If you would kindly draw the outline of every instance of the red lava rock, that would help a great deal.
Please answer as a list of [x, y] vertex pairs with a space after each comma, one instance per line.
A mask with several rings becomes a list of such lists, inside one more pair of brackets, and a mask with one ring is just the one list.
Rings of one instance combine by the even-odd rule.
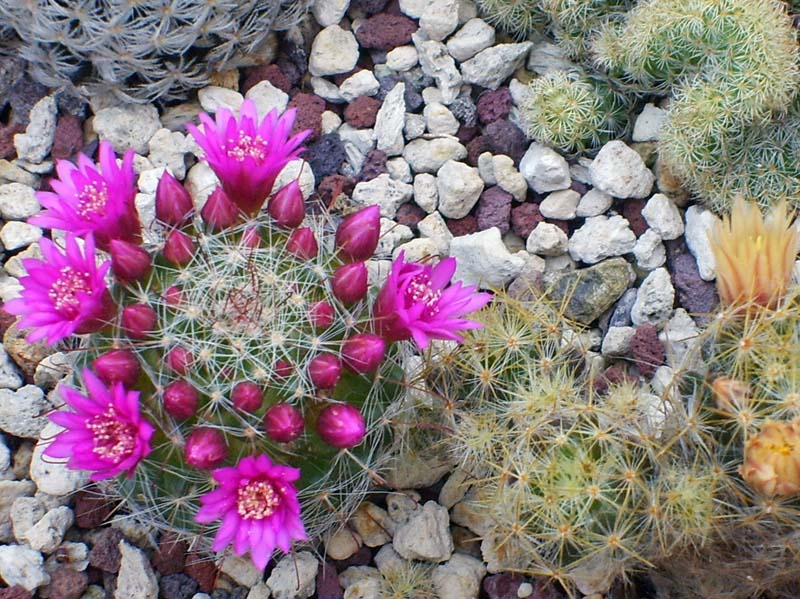
[[245, 94], [251, 88], [262, 81], [268, 81], [275, 87], [287, 93], [291, 92], [292, 83], [283, 71], [279, 65], [273, 63], [268, 65], [261, 65], [247, 69], [241, 87], [241, 93]]
[[288, 108], [296, 108], [297, 111], [292, 131], [292, 135], [307, 129], [312, 130], [312, 133], [306, 141], [306, 143], [311, 143], [320, 137], [321, 133], [321, 116], [326, 107], [325, 102], [323, 99], [313, 94], [303, 93], [298, 93], [288, 102]]
[[428, 215], [423, 209], [413, 202], [407, 202], [398, 208], [395, 220], [400, 224], [408, 226], [416, 233], [418, 223]]
[[474, 233], [478, 231], [478, 221], [476, 217], [472, 215], [468, 215], [460, 219], [445, 219], [445, 222], [450, 232], [456, 237]]
[[163, 576], [182, 572], [184, 568], [188, 549], [188, 545], [185, 541], [179, 540], [176, 535], [165, 533], [160, 538], [158, 547], [152, 558], [151, 562], [154, 568]]
[[59, 117], [55, 130], [54, 139], [51, 151], [51, 157], [54, 159], [67, 159], [75, 155], [82, 149], [84, 142], [82, 123], [78, 117], [69, 114]]
[[61, 566], [51, 573], [51, 579], [49, 587], [50, 592], [49, 599], [79, 599], [88, 586], [88, 575], [84, 572], [79, 572], [68, 566]]
[[485, 134], [488, 139], [492, 153], [497, 154], [504, 154], [512, 158], [517, 165], [526, 151], [528, 142], [523, 132], [513, 123], [505, 119], [499, 119], [486, 126], [485, 130]]
[[488, 90], [484, 92], [478, 97], [477, 106], [477, 113], [478, 117], [482, 123], [487, 124], [494, 122], [500, 119], [504, 119], [509, 115], [512, 104], [512, 99], [510, 91], [507, 87], [502, 87], [495, 90]]
[[382, 150], [374, 149], [367, 154], [358, 177], [358, 181], [368, 181], [374, 179], [380, 175], [388, 172], [386, 167], [387, 155]]
[[485, 152], [491, 151], [491, 145], [489, 140], [486, 136], [480, 135], [468, 142], [466, 147], [467, 151], [467, 163], [474, 167], [477, 167], [479, 156]]
[[598, 377], [591, 382], [593, 382], [594, 390], [601, 395], [607, 392], [610, 386], [633, 380], [624, 367], [618, 364], [614, 364], [605, 369], [605, 371]]
[[377, 113], [381, 106], [381, 102], [369, 96], [360, 96], [348, 105], [344, 111], [344, 115], [345, 121], [353, 127], [358, 128], [370, 128], [375, 125]]
[[98, 494], [98, 491], [89, 488], [80, 490], [76, 493], [74, 509], [75, 523], [78, 528], [87, 529], [97, 528], [104, 524], [113, 511], [113, 504], [105, 498]]
[[17, 123], [13, 123], [4, 126], [0, 125], [0, 159], [11, 159], [16, 156], [16, 150], [13, 141], [14, 135], [17, 133], [24, 132], [25, 127]]
[[113, 528], [106, 528], [97, 537], [94, 545], [88, 555], [89, 563], [93, 566], [105, 572], [112, 573], [117, 573], [120, 567], [121, 555], [118, 545], [121, 540], [125, 539], [124, 535], [119, 529]]
[[7, 588], [0, 588], [0, 599], [32, 599], [34, 594], [18, 584]]
[[501, 573], [488, 576], [483, 580], [483, 588], [490, 599], [518, 599], [517, 591], [520, 585], [526, 581], [525, 577], [520, 574], [514, 573]]
[[646, 204], [646, 200], [642, 199], [627, 199], [622, 202], [621, 212], [622, 216], [628, 220], [630, 228], [638, 238], [648, 229], [648, 225], [641, 212]]
[[513, 196], [498, 186], [494, 186], [487, 189], [483, 192], [478, 200], [476, 214], [478, 230], [482, 231], [497, 226], [503, 235], [510, 229], [510, 222]]
[[568, 236], [570, 235], [570, 229], [569, 222], [563, 220], [549, 219], [548, 222], [558, 227]]
[[664, 242], [667, 252], [667, 263], [676, 292], [678, 303], [691, 314], [698, 315], [694, 318], [700, 324], [707, 322], [719, 303], [719, 297], [714, 282], [705, 281], [700, 276], [695, 258], [689, 251], [683, 239]]
[[366, 19], [356, 32], [356, 37], [361, 47], [367, 49], [390, 50], [396, 47], [409, 44], [413, 33], [417, 30], [417, 24], [407, 17], [382, 13]]
[[343, 590], [338, 580], [337, 572], [333, 564], [327, 562], [323, 562], [317, 573], [316, 584], [316, 593], [317, 599], [342, 599], [343, 595]]
[[335, 200], [342, 194], [351, 195], [355, 183], [350, 179], [340, 174], [334, 174], [323, 178], [317, 188], [317, 193], [321, 201], [326, 207], [330, 208]]
[[17, 318], [16, 316], [11, 314], [0, 308], [0, 335], [5, 335], [6, 331], [13, 325]]
[[664, 363], [665, 357], [665, 350], [663, 344], [659, 339], [656, 327], [651, 324], [645, 324], [637, 327], [631, 340], [630, 351], [633, 361], [642, 375], [648, 378], [652, 376], [658, 367]]
[[186, 563], [183, 572], [197, 582], [201, 591], [205, 593], [211, 593], [214, 588], [219, 573], [212, 556], [199, 554], [195, 551], [191, 551], [186, 558]]
[[524, 239], [526, 239], [537, 225], [544, 220], [537, 204], [530, 202], [526, 202], [511, 209], [511, 226], [514, 233]]
[[475, 138], [480, 132], [480, 127], [476, 126], [471, 126], [461, 125], [457, 131], [456, 136], [461, 144], [467, 144]]

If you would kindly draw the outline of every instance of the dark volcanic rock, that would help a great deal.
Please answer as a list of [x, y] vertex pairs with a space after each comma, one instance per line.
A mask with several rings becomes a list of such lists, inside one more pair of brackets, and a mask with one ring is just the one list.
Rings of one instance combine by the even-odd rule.
[[113, 503], [98, 494], [98, 491], [90, 489], [81, 489], [76, 493], [74, 509], [75, 523], [78, 528], [91, 529], [100, 527], [108, 518], [111, 514], [114, 507]]
[[646, 200], [640, 199], [627, 199], [622, 203], [621, 212], [622, 216], [628, 220], [631, 229], [638, 238], [648, 229], [648, 225], [642, 214], [642, 210], [646, 204]]
[[524, 239], [526, 239], [537, 225], [545, 219], [540, 212], [538, 204], [530, 202], [525, 202], [511, 209], [511, 226], [514, 233]]
[[512, 196], [497, 185], [485, 190], [481, 195], [477, 205], [476, 215], [477, 219], [478, 230], [485, 230], [493, 227], [497, 227], [503, 235], [509, 231], [512, 206]]
[[292, 131], [292, 135], [310, 128], [312, 132], [306, 143], [313, 143], [321, 134], [321, 116], [325, 109], [325, 101], [321, 98], [315, 95], [306, 93], [298, 93], [288, 102], [288, 108], [296, 108], [297, 111]]
[[120, 541], [125, 538], [124, 534], [117, 528], [105, 528], [97, 537], [94, 545], [88, 555], [89, 563], [93, 566], [107, 573], [117, 573], [120, 567], [121, 555], [118, 545]]
[[164, 533], [161, 537], [156, 551], [151, 561], [155, 569], [163, 576], [178, 573], [183, 571], [185, 564], [188, 547], [186, 542], [178, 539], [176, 535]]
[[663, 364], [666, 356], [664, 347], [658, 336], [658, 332], [655, 326], [649, 324], [645, 324], [638, 327], [635, 331], [630, 344], [630, 353], [633, 361], [642, 375], [648, 378], [652, 376], [658, 367]]
[[359, 96], [345, 108], [344, 113], [345, 121], [353, 127], [358, 128], [369, 128], [374, 127], [376, 120], [376, 116], [381, 106], [381, 102], [369, 96]]
[[159, 595], [161, 599], [190, 599], [197, 591], [198, 587], [198, 583], [186, 574], [180, 573], [175, 574], [170, 574], [162, 577], [159, 583]]
[[386, 167], [387, 157], [386, 153], [381, 150], [373, 149], [367, 154], [361, 170], [358, 176], [358, 181], [368, 181], [374, 179], [380, 175], [388, 172]]
[[478, 222], [476, 217], [472, 215], [468, 215], [460, 219], [446, 219], [445, 222], [450, 232], [456, 237], [474, 233], [478, 231]]
[[512, 99], [510, 91], [507, 87], [502, 87], [495, 90], [487, 90], [480, 95], [477, 102], [477, 113], [478, 117], [482, 123], [488, 124], [507, 117], [509, 115], [512, 104]]
[[54, 139], [51, 151], [51, 157], [54, 159], [68, 159], [75, 155], [82, 149], [84, 142], [82, 123], [78, 117], [71, 115], [64, 115], [58, 118], [57, 124], [55, 130]]
[[51, 581], [49, 586], [50, 594], [50, 599], [79, 599], [88, 586], [88, 575], [84, 572], [79, 572], [66, 565], [62, 565], [51, 573]]
[[505, 119], [499, 119], [486, 126], [485, 130], [485, 134], [488, 139], [491, 150], [494, 154], [504, 154], [512, 158], [517, 165], [527, 149], [528, 142], [523, 132], [513, 123]]
[[678, 303], [692, 315], [699, 324], [706, 322], [719, 303], [719, 299], [714, 282], [705, 281], [700, 276], [696, 261], [682, 238], [665, 242], [667, 253], [667, 264], [676, 293]]
[[387, 14], [376, 14], [363, 22], [356, 32], [356, 37], [361, 47], [365, 49], [390, 50], [396, 47], [411, 43], [411, 36], [417, 29], [417, 24], [407, 17]]
[[412, 202], [407, 202], [399, 207], [396, 214], [396, 222], [407, 226], [411, 228], [413, 232], [417, 233], [417, 224], [428, 214], [420, 207]]
[[329, 133], [324, 135], [304, 152], [303, 158], [310, 166], [315, 176], [315, 180], [318, 181], [329, 175], [337, 173], [347, 158], [343, 143], [337, 133]]

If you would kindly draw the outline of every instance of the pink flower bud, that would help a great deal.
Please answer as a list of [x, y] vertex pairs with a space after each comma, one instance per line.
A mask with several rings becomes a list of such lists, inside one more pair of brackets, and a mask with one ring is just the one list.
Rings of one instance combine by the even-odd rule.
[[130, 389], [135, 385], [140, 373], [140, 365], [138, 360], [132, 351], [125, 349], [117, 349], [105, 353], [93, 361], [92, 366], [98, 378], [105, 384], [110, 387], [117, 382], [121, 382], [125, 387]]
[[156, 328], [157, 316], [155, 312], [149, 305], [143, 304], [135, 304], [137, 305], [128, 306], [123, 309], [121, 315], [121, 327], [128, 337], [135, 339], [143, 339]]
[[193, 240], [190, 236], [180, 230], [174, 229], [167, 235], [163, 249], [163, 254], [166, 260], [177, 266], [184, 266], [190, 262], [194, 254], [195, 249]]
[[268, 207], [268, 211], [270, 215], [275, 221], [278, 226], [286, 228], [293, 228], [299, 226], [303, 221], [305, 214], [305, 203], [297, 180], [293, 180], [288, 184], [281, 188], [270, 201]]
[[234, 406], [238, 409], [245, 412], [253, 413], [261, 407], [263, 400], [263, 390], [255, 383], [248, 381], [243, 381], [235, 385], [231, 393], [231, 399]]
[[165, 362], [170, 369], [175, 373], [182, 376], [186, 374], [189, 366], [193, 360], [193, 357], [190, 351], [182, 347], [178, 346], [170, 350], [165, 357]]
[[345, 304], [351, 304], [357, 302], [366, 295], [368, 287], [368, 272], [364, 262], [355, 262], [340, 266], [336, 270], [331, 280], [331, 286], [334, 296]]
[[188, 436], [184, 450], [186, 462], [191, 466], [199, 469], [208, 470], [212, 469], [219, 465], [227, 458], [228, 448], [222, 433], [215, 429], [204, 427], [198, 427]]
[[217, 231], [225, 229], [235, 224], [239, 216], [239, 209], [229, 198], [221, 187], [217, 187], [208, 198], [205, 204], [201, 210], [201, 215], [203, 219], [213, 230]]
[[386, 343], [383, 338], [369, 333], [360, 333], [352, 336], [344, 342], [342, 350], [342, 358], [345, 366], [355, 373], [364, 374], [375, 371], [384, 359], [386, 348]]
[[199, 396], [197, 391], [189, 382], [182, 380], [178, 380], [172, 382], [166, 386], [163, 392], [163, 401], [165, 410], [174, 418], [178, 420], [185, 420], [195, 415], [198, 406]]
[[279, 380], [283, 380], [289, 377], [294, 371], [294, 367], [288, 362], [284, 360], [280, 359], [275, 362], [273, 367], [274, 379]]
[[334, 354], [320, 354], [313, 358], [308, 365], [308, 373], [311, 380], [317, 389], [330, 389], [336, 386], [341, 374], [341, 365], [339, 360]]
[[299, 410], [293, 406], [285, 403], [282, 403], [271, 406], [267, 411], [264, 418], [264, 424], [267, 435], [273, 440], [280, 443], [288, 443], [293, 441], [299, 437], [303, 432], [305, 424], [303, 417]]
[[307, 227], [302, 227], [293, 230], [289, 236], [286, 243], [286, 250], [302, 260], [309, 260], [315, 257], [318, 252], [318, 245], [313, 231]]
[[258, 230], [256, 227], [248, 227], [242, 234], [241, 242], [242, 246], [253, 249], [261, 246], [262, 239]]
[[317, 330], [325, 330], [332, 324], [335, 312], [333, 308], [327, 301], [319, 301], [312, 304], [309, 309], [309, 318], [313, 327]]
[[338, 227], [335, 236], [335, 246], [342, 260], [349, 262], [364, 261], [371, 258], [377, 247], [380, 235], [380, 208], [376, 204], [363, 209], [345, 218]]
[[156, 191], [155, 207], [157, 219], [167, 224], [180, 227], [190, 220], [193, 209], [193, 203], [190, 194], [170, 172], [165, 170], [159, 181]]
[[112, 267], [115, 275], [118, 280], [128, 283], [142, 279], [148, 272], [152, 265], [149, 253], [140, 246], [130, 242], [114, 239], [109, 242], [109, 250], [111, 255]]
[[163, 292], [162, 297], [165, 303], [172, 307], [176, 307], [180, 305], [183, 299], [183, 294], [177, 286], [171, 286]]
[[324, 441], [334, 447], [342, 449], [357, 446], [363, 439], [366, 433], [365, 420], [357, 408], [349, 404], [331, 404], [322, 409], [318, 417], [317, 424], [317, 432]]

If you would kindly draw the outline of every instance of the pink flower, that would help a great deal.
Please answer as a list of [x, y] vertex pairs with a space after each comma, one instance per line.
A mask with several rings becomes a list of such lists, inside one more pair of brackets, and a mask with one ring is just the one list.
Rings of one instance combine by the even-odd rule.
[[300, 469], [273, 464], [267, 455], [245, 457], [234, 467], [225, 467], [213, 471], [213, 477], [221, 486], [200, 498], [201, 507], [195, 517], [195, 522], [206, 523], [221, 519], [221, 524], [212, 545], [213, 551], [220, 551], [232, 543], [235, 553], [240, 556], [249, 550], [252, 561], [260, 570], [265, 568], [276, 547], [288, 554], [293, 540], [308, 540], [300, 514], [300, 508], [294, 483], [300, 476]]
[[50, 414], [51, 421], [65, 428], [44, 451], [45, 455], [55, 458], [68, 458], [67, 467], [71, 469], [94, 471], [90, 477], [92, 481], [104, 480], [126, 472], [130, 479], [137, 464], [151, 452], [150, 443], [155, 428], [141, 416], [139, 408], [139, 391], [126, 391], [122, 383], [116, 382], [108, 389], [89, 369], [84, 369], [83, 378], [88, 394], [84, 395], [72, 387], [62, 387], [62, 398], [75, 411]]
[[78, 155], [78, 167], [65, 160], [58, 161], [56, 168], [59, 178], [49, 182], [54, 192], [37, 192], [36, 197], [47, 210], [29, 219], [30, 223], [43, 227], [67, 231], [81, 237], [91, 232], [95, 234], [98, 248], [108, 251], [111, 239], [139, 243], [141, 235], [141, 227], [134, 202], [136, 192], [132, 149], [125, 153], [121, 167], [117, 165], [112, 145], [104, 139], [99, 146], [99, 167], [83, 154]]
[[42, 238], [39, 244], [44, 259], [23, 259], [22, 264], [29, 274], [19, 280], [22, 286], [21, 298], [8, 301], [4, 307], [8, 313], [24, 316], [18, 325], [22, 328], [34, 327], [34, 331], [28, 335], [27, 340], [32, 343], [45, 338], [48, 344], [52, 345], [74, 333], [85, 333], [97, 331], [111, 319], [115, 308], [104, 278], [111, 265], [109, 260], [98, 267], [96, 263], [94, 238], [91, 233], [87, 235], [83, 252], [79, 248], [75, 235], [67, 234], [64, 254], [50, 239]]
[[203, 128], [202, 132], [192, 124], [188, 124], [187, 128], [204, 151], [206, 161], [218, 176], [227, 195], [244, 213], [251, 216], [257, 213], [271, 192], [276, 178], [285, 165], [300, 154], [302, 143], [311, 132], [307, 130], [289, 138], [296, 112], [293, 108], [279, 117], [277, 110], [273, 110], [259, 123], [255, 104], [249, 99], [243, 102], [238, 120], [228, 109], [222, 108], [216, 112], [216, 123], [205, 112], [199, 115]]
[[462, 342], [463, 338], [454, 332], [467, 329], [480, 328], [481, 324], [460, 317], [486, 306], [492, 296], [488, 293], [477, 293], [475, 286], [463, 287], [461, 282], [449, 284], [456, 268], [456, 260], [452, 258], [443, 259], [435, 266], [404, 262], [404, 252], [400, 252], [393, 264], [390, 273], [375, 302], [374, 315], [376, 332], [389, 341], [397, 341], [412, 338], [422, 350], [426, 348], [431, 338]]

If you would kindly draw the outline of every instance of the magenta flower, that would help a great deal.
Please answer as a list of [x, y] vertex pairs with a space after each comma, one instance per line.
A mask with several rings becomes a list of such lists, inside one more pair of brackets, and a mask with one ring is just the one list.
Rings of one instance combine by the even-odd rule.
[[108, 260], [98, 267], [96, 263], [94, 238], [91, 234], [87, 235], [82, 253], [73, 234], [67, 234], [64, 254], [50, 239], [40, 238], [39, 245], [44, 259], [23, 259], [22, 264], [29, 274], [19, 280], [23, 288], [20, 298], [7, 301], [3, 309], [12, 314], [23, 316], [19, 324], [21, 328], [35, 328], [26, 338], [30, 343], [45, 339], [48, 344], [52, 345], [74, 333], [85, 333], [97, 331], [111, 319], [115, 308], [104, 278], [112, 264]]
[[62, 398], [75, 411], [50, 414], [51, 421], [65, 428], [44, 451], [45, 455], [55, 458], [68, 458], [67, 467], [71, 469], [93, 471], [90, 480], [96, 481], [107, 479], [125, 472], [130, 479], [137, 464], [151, 452], [150, 443], [155, 428], [141, 416], [139, 408], [139, 391], [126, 391], [122, 383], [116, 382], [108, 389], [89, 369], [84, 369], [83, 378], [87, 391], [87, 396], [70, 387], [62, 387]]
[[212, 545], [213, 551], [220, 551], [232, 543], [234, 552], [240, 556], [249, 550], [252, 561], [259, 569], [264, 569], [277, 546], [285, 553], [290, 552], [292, 540], [308, 540], [300, 514], [300, 508], [294, 483], [300, 476], [300, 469], [273, 464], [267, 455], [245, 457], [234, 467], [224, 467], [213, 471], [213, 477], [221, 486], [200, 498], [201, 507], [195, 517], [195, 522], [206, 523], [221, 519], [221, 524]]
[[311, 132], [305, 131], [289, 138], [297, 111], [292, 108], [279, 117], [277, 110], [273, 110], [259, 123], [255, 104], [249, 99], [243, 102], [238, 120], [228, 109], [222, 108], [216, 112], [216, 122], [203, 112], [199, 116], [204, 128], [202, 132], [192, 124], [188, 124], [187, 128], [204, 151], [206, 161], [218, 176], [227, 195], [246, 214], [252, 216], [256, 214], [270, 194], [277, 176], [287, 163], [298, 156], [302, 150], [301, 145]]
[[108, 252], [110, 240], [114, 239], [136, 243], [141, 240], [141, 227], [134, 202], [136, 191], [133, 167], [133, 151], [126, 152], [121, 166], [117, 165], [112, 145], [104, 139], [99, 146], [99, 167], [83, 154], [78, 155], [78, 166], [64, 160], [58, 161], [56, 168], [59, 178], [49, 182], [54, 192], [37, 192], [36, 197], [47, 210], [29, 219], [30, 223], [43, 227], [71, 232], [81, 237], [91, 232], [95, 235], [98, 247]]
[[375, 302], [374, 315], [376, 332], [389, 341], [397, 341], [412, 338], [422, 350], [426, 348], [431, 338], [463, 342], [463, 338], [454, 332], [467, 329], [480, 328], [482, 324], [461, 317], [486, 305], [492, 297], [490, 293], [476, 293], [476, 286], [463, 287], [461, 282], [449, 284], [456, 268], [456, 260], [452, 258], [443, 259], [435, 266], [405, 262], [403, 251], [393, 263], [390, 273]]

